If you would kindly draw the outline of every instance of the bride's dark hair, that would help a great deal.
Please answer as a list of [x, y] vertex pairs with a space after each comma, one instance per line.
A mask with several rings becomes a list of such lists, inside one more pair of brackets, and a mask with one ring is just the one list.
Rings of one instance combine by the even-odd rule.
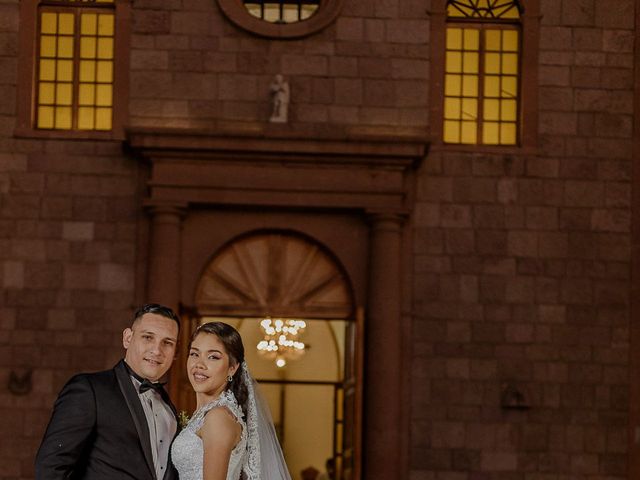
[[242, 409], [246, 420], [247, 410], [248, 388], [244, 381], [242, 373], [242, 364], [244, 361], [244, 348], [241, 336], [237, 330], [228, 324], [221, 322], [210, 322], [200, 325], [194, 332], [190, 341], [190, 346], [199, 334], [205, 333], [217, 336], [223, 344], [232, 364], [238, 364], [239, 366], [232, 377], [232, 381], [227, 383], [225, 390], [231, 390]]

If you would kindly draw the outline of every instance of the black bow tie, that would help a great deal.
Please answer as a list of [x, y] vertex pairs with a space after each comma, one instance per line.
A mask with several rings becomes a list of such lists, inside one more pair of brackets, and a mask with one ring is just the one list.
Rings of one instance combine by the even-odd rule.
[[130, 367], [125, 363], [126, 368], [130, 375], [140, 382], [140, 385], [138, 389], [139, 393], [142, 394], [148, 390], [152, 389], [161, 394], [165, 393], [163, 387], [167, 382], [153, 382], [140, 376]]
[[164, 391], [163, 386], [165, 383], [157, 382], [154, 383], [148, 380], [149, 379], [144, 379], [141, 383], [138, 390], [139, 390], [140, 395], [148, 390], [154, 390], [158, 392], [158, 393], [162, 393], [163, 389]]

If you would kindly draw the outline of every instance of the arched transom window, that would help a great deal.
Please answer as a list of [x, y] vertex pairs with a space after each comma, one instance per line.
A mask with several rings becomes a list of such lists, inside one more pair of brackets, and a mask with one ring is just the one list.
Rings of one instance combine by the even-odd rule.
[[248, 11], [253, 16], [272, 23], [293, 23], [308, 19], [316, 12], [320, 5], [320, 0], [243, 0], [245, 7]]
[[222, 315], [231, 311], [237, 316], [257, 317], [266, 315], [293, 318], [304, 318], [341, 319], [350, 318], [353, 312], [353, 303], [348, 280], [333, 258], [318, 245], [301, 236], [288, 232], [274, 231], [270, 232], [256, 232], [236, 240], [221, 250], [206, 268], [197, 288], [196, 301], [198, 311], [210, 315]]
[[518, 0], [447, 0], [447, 10], [443, 142], [453, 144], [500, 145], [517, 145], [519, 140], [520, 86], [520, 55], [521, 49], [520, 18], [523, 8]]

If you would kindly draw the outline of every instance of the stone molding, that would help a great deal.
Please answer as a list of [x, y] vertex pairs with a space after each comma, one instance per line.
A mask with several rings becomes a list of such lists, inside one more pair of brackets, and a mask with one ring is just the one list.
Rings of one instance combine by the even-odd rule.
[[156, 129], [141, 129], [127, 130], [127, 144], [141, 159], [151, 163], [149, 204], [224, 205], [354, 209], [407, 214], [412, 207], [413, 178], [428, 150], [427, 140], [414, 137], [402, 137], [398, 135], [343, 138], [315, 138], [249, 133], [208, 132], [196, 130]]

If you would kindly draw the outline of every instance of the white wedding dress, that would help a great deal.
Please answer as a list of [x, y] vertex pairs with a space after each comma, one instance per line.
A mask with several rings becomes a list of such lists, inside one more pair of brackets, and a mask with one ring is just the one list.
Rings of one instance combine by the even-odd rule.
[[226, 480], [249, 480], [292, 480], [276, 434], [267, 403], [257, 389], [257, 385], [249, 373], [246, 362], [241, 363], [241, 375], [248, 392], [246, 422], [243, 418], [243, 412], [232, 392], [227, 390], [217, 399], [205, 405], [196, 411], [187, 425], [175, 439], [171, 450], [172, 460], [178, 471], [180, 480], [202, 480], [204, 453], [202, 441], [197, 433], [203, 426], [206, 413], [215, 408], [227, 408], [234, 416], [242, 428], [241, 439], [231, 452]]
[[203, 406], [195, 412], [185, 427], [174, 440], [171, 450], [171, 458], [179, 474], [179, 480], [203, 480], [203, 465], [204, 453], [202, 439], [196, 434], [204, 424], [205, 415], [213, 408], [227, 408], [233, 415], [242, 428], [241, 438], [231, 453], [226, 480], [239, 480], [244, 466], [248, 460], [248, 435], [241, 408], [232, 392], [228, 390], [221, 394], [219, 398]]

